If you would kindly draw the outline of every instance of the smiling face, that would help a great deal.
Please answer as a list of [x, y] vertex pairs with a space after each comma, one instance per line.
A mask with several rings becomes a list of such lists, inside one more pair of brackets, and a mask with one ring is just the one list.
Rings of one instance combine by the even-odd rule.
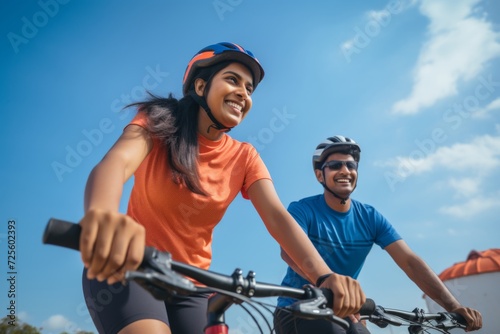
[[[252, 104], [251, 95], [253, 91], [253, 79], [252, 74], [247, 67], [239, 63], [231, 63], [213, 76], [206, 98], [208, 106], [214, 116], [219, 122], [228, 127], [233, 127], [239, 124], [244, 118], [251, 108]], [[199, 96], [203, 96], [207, 83], [201, 79], [195, 80], [195, 88], [196, 92]], [[206, 129], [212, 123], [208, 117], [204, 117], [205, 112], [200, 112], [200, 130]]]
[[[356, 169], [349, 169], [346, 164], [342, 164], [339, 170], [333, 170], [328, 167], [326, 167], [322, 170], [315, 169], [315, 173], [318, 180], [320, 183], [326, 182], [326, 186], [333, 192], [342, 197], [348, 197], [355, 188], [358, 174]], [[325, 160], [325, 164], [331, 161], [355, 161], [352, 155], [340, 153], [333, 153]], [[329, 194], [327, 191], [325, 194]]]

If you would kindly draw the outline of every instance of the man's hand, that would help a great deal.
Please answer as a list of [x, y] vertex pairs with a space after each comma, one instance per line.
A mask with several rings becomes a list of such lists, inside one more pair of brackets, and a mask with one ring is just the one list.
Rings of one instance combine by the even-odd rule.
[[452, 312], [458, 313], [462, 315], [465, 319], [467, 322], [466, 332], [473, 331], [478, 330], [482, 328], [482, 315], [476, 310], [466, 307], [461, 307], [454, 309]]

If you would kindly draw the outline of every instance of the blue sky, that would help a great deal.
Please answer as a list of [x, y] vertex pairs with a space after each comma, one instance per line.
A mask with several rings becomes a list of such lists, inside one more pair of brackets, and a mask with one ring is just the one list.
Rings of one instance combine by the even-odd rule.
[[[315, 181], [310, 160], [314, 147], [326, 137], [337, 134], [349, 136], [361, 144], [362, 156], [355, 198], [373, 205], [391, 221], [407, 242], [437, 273], [466, 258], [469, 251], [499, 247], [500, 181], [500, 10], [498, 2], [485, 0], [435, 1], [313, 1], [309, 2], [224, 0], [175, 2], [171, 1], [81, 1], [45, 0], [26, 2], [2, 1], [1, 22], [1, 87], [2, 115], [0, 181], [2, 273], [7, 278], [7, 221], [16, 221], [16, 313], [21, 319], [44, 328], [44, 333], [73, 332], [77, 329], [93, 330], [80, 289], [81, 262], [78, 253], [41, 244], [43, 229], [50, 216], [77, 222], [83, 214], [83, 189], [89, 172], [111, 146], [133, 114], [133, 110], [120, 111], [125, 104], [142, 99], [146, 89], [161, 95], [171, 92], [180, 97], [182, 75], [189, 58], [201, 48], [219, 41], [234, 41], [253, 51], [265, 67], [266, 76], [254, 95], [253, 109], [242, 125], [230, 132], [234, 138], [254, 144], [265, 160], [283, 204], [321, 192], [321, 186]], [[279, 283], [287, 267], [280, 261], [278, 244], [269, 236], [250, 203], [238, 197], [215, 232], [213, 270], [230, 274], [235, 267], [256, 271], [258, 280]], [[386, 307], [425, 307], [421, 292], [397, 268], [387, 254], [375, 246], [359, 279], [367, 295]], [[229, 318], [234, 333], [249, 333], [249, 317], [234, 311]], [[2, 309], [8, 306], [6, 279], [1, 280], [0, 302]], [[126, 198], [132, 184], [127, 184], [121, 210], [126, 210]]]

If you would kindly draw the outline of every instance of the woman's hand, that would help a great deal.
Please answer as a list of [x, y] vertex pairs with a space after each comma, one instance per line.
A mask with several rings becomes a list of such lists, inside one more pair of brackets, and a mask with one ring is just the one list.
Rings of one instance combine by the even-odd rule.
[[143, 258], [145, 246], [145, 228], [129, 216], [120, 213], [93, 209], [90, 209], [79, 223], [82, 229], [80, 240], [80, 249], [81, 255], [84, 265], [87, 269], [87, 278], [92, 279], [96, 278], [100, 281], [106, 280], [109, 285], [123, 280], [126, 271], [137, 269]]
[[358, 281], [348, 276], [332, 273], [321, 285], [322, 288], [327, 288], [332, 291], [334, 296], [333, 305], [333, 310], [335, 315], [342, 318], [358, 313], [358, 312], [366, 300], [365, 294], [362, 290]]

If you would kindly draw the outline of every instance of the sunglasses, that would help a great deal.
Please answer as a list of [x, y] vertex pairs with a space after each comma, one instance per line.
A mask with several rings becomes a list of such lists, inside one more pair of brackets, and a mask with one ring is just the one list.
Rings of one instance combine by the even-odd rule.
[[325, 162], [322, 167], [323, 170], [326, 167], [333, 171], [334, 170], [339, 170], [344, 166], [346, 166], [348, 170], [357, 170], [358, 168], [358, 163], [355, 161], [348, 161], [334, 160], [330, 160], [332, 161]]

